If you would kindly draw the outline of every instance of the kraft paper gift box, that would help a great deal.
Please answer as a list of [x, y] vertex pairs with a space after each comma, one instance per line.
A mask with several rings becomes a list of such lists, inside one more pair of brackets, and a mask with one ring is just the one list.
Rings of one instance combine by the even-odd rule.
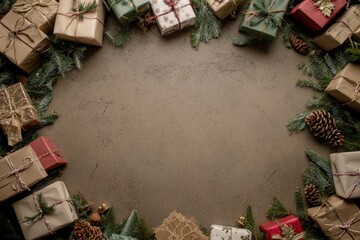
[[42, 136], [33, 141], [29, 144], [33, 149], [37, 155], [41, 163], [47, 172], [57, 167], [65, 165], [67, 162], [62, 155], [57, 147], [54, 143], [51, 138]]
[[8, 155], [0, 160], [0, 201], [3, 201], [22, 192], [26, 190], [31, 190], [28, 188], [48, 176], [45, 170], [38, 159], [36, 154], [30, 146], [25, 147], [15, 152]]
[[[271, 221], [260, 225], [260, 230], [265, 233], [266, 237], [266, 240], [278, 239], [282, 239], [282, 237], [286, 237], [287, 236], [283, 236], [283, 227], [287, 227], [292, 229], [294, 234], [297, 234], [292, 238], [295, 240], [301, 240], [305, 237], [304, 236], [303, 230], [299, 219], [292, 215], [290, 215], [279, 219], [275, 221]], [[275, 237], [279, 237], [280, 238], [275, 238]]]
[[35, 24], [39, 29], [45, 33], [49, 33], [53, 30], [58, 4], [55, 0], [17, 0], [15, 4], [12, 6], [12, 10], [22, 15], [30, 22]]
[[[240, 26], [239, 30], [247, 33], [253, 36], [255, 36], [261, 39], [270, 40], [275, 39], [277, 35], [279, 27], [283, 21], [282, 19], [287, 9], [288, 4], [290, 0], [265, 0], [261, 1], [257, 0], [251, 0], [249, 6], [247, 10], [244, 14], [244, 17]], [[266, 9], [266, 15], [263, 14], [260, 8]], [[275, 25], [269, 20], [273, 19], [276, 21]]]
[[150, 4], [149, 0], [104, 0], [105, 5], [108, 10], [112, 10], [115, 16], [117, 21], [121, 24], [125, 26], [138, 19], [139, 18], [143, 18], [143, 17], [150, 9]]
[[0, 24], [0, 52], [6, 56], [9, 60], [15, 64], [20, 68], [26, 72], [30, 73], [36, 69], [41, 63], [40, 59], [42, 54], [48, 50], [50, 46], [50, 42], [45, 34], [34, 25], [27, 20], [20, 14], [10, 11], [1, 19]]
[[343, 199], [335, 195], [333, 195], [326, 200], [321, 206], [310, 208], [307, 211], [310, 218], [315, 221], [325, 235], [331, 240], [355, 240], [360, 239], [360, 210], [355, 203], [350, 200]]
[[81, 5], [94, 2], [92, 0], [60, 0], [54, 28], [54, 34], [60, 39], [92, 45], [97, 46], [102, 46], [105, 15], [105, 11], [102, 0], [96, 0], [97, 5], [98, 4], [97, 8], [93, 11], [82, 13], [81, 12], [78, 7]]
[[225, 240], [223, 239], [230, 240], [251, 240], [251, 233], [249, 230], [245, 229], [231, 227], [227, 227], [219, 225], [211, 225], [210, 232], [210, 236], [209, 240]]
[[320, 31], [336, 17], [347, 4], [347, 0], [333, 0], [330, 2], [334, 3], [335, 7], [332, 11], [329, 17], [323, 15], [313, 0], [304, 0], [294, 8], [291, 10], [290, 14], [296, 21], [300, 23], [308, 29], [314, 31]]
[[21, 83], [17, 83], [6, 88], [0, 90], [0, 125], [2, 129], [7, 136], [9, 145], [12, 146], [21, 141], [22, 141], [22, 135], [21, 130], [25, 130], [30, 128], [34, 126], [40, 122], [40, 118], [25, 88]]
[[350, 63], [339, 72], [329, 84], [325, 90], [325, 92], [329, 94], [345, 105], [357, 111], [360, 111], [360, 98], [359, 91], [358, 87], [360, 83], [360, 65], [354, 63]]
[[[26, 240], [39, 239], [65, 227], [78, 219], [76, 212], [70, 201], [70, 197], [64, 182], [58, 181], [38, 191], [14, 203], [13, 205], [16, 215], [24, 236]], [[41, 215], [37, 206], [39, 199], [39, 194], [41, 194], [42, 199], [50, 206], [54, 207], [54, 212], [49, 215]], [[26, 219], [38, 215], [38, 219], [26, 221]]]
[[334, 23], [323, 33], [315, 38], [313, 41], [314, 43], [326, 51], [329, 51], [333, 49], [342, 45], [347, 39], [353, 35], [356, 30], [360, 27], [360, 6], [353, 6], [348, 10]]
[[208, 3], [210, 7], [216, 16], [220, 19], [224, 19], [228, 16], [237, 11], [238, 7], [243, 3], [243, 0], [207, 0]]
[[150, 0], [151, 7], [156, 17], [156, 21], [159, 29], [162, 36], [175, 32], [187, 27], [194, 25], [196, 21], [196, 17], [193, 8], [192, 8], [190, 0]]

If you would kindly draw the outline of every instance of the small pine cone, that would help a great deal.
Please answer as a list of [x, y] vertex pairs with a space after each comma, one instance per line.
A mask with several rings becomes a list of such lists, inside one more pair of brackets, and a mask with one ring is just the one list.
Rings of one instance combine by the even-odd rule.
[[310, 185], [306, 185], [304, 189], [304, 193], [307, 200], [312, 206], [317, 206], [321, 204], [321, 201], [319, 196], [319, 192], [315, 186], [316, 185], [311, 184]]
[[290, 40], [291, 44], [295, 50], [299, 53], [303, 55], [307, 55], [310, 49], [309, 45], [301, 38], [294, 33], [292, 33], [290, 37]]
[[88, 222], [84, 221], [80, 221], [76, 223], [75, 222], [74, 228], [73, 230], [77, 240], [102, 240], [102, 237], [103, 235], [100, 229], [100, 228], [93, 226]]
[[327, 135], [327, 139], [330, 144], [334, 146], [341, 146], [343, 145], [345, 141], [344, 137], [341, 132], [337, 129], [335, 129], [335, 131], [334, 129], [328, 137]]

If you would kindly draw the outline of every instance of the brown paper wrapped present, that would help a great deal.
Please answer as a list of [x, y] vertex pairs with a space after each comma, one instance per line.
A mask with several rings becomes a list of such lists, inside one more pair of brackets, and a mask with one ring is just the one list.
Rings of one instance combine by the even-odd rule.
[[29, 187], [43, 179], [47, 176], [47, 174], [39, 160], [36, 154], [30, 146], [27, 146], [1, 159], [0, 160], [0, 201], [5, 200], [25, 190], [29, 190]]
[[90, 11], [83, 10], [82, 6], [93, 3], [94, 0], [60, 0], [56, 19], [54, 29], [54, 34], [60, 39], [83, 43], [86, 44], [98, 46], [102, 46], [103, 36], [103, 31], [105, 15], [105, 11], [102, 0], [95, 0], [97, 4], [97, 8]]
[[337, 21], [328, 28], [325, 32], [314, 39], [314, 43], [319, 46], [326, 51], [329, 51], [333, 49], [342, 45], [349, 37], [353, 35], [356, 30], [360, 27], [360, 6], [353, 6], [347, 10]]
[[44, 33], [35, 26], [36, 25], [31, 23], [27, 20], [21, 15], [12, 11], [11, 11], [1, 19], [0, 24], [0, 51], [12, 62], [27, 73], [30, 73], [37, 68], [40, 64], [40, 60], [41, 54], [47, 51], [50, 47], [50, 43], [45, 33]]
[[346, 67], [339, 72], [330, 83], [324, 91], [329, 94], [345, 105], [357, 111], [360, 111], [360, 65], [352, 63], [349, 63]]
[[221, 20], [225, 18], [231, 14], [237, 11], [238, 7], [242, 4], [243, 0], [207, 0], [208, 3], [211, 8], [216, 16]]
[[[38, 239], [47, 235], [51, 234], [60, 229], [72, 223], [78, 219], [75, 209], [69, 201], [70, 197], [64, 182], [58, 181], [46, 187], [13, 204], [15, 212], [24, 236], [26, 240]], [[45, 201], [49, 207], [52, 207], [55, 211], [51, 214], [47, 214], [42, 211], [39, 202], [39, 198]]]
[[12, 10], [24, 16], [30, 22], [35, 24], [39, 29], [45, 33], [49, 33], [53, 28], [55, 20], [58, 4], [55, 0], [17, 0], [15, 4], [12, 6]]
[[360, 239], [360, 210], [355, 203], [350, 200], [346, 200], [333, 195], [326, 200], [322, 206], [310, 208], [307, 211], [310, 218], [314, 220], [322, 230], [323, 233], [331, 240], [356, 240]]
[[9, 145], [12, 146], [21, 141], [22, 141], [22, 137], [21, 130], [23, 129], [25, 130], [39, 123], [40, 119], [38, 114], [33, 104], [24, 87], [20, 82], [9, 87], [0, 90], [0, 125], [2, 129], [7, 136]]

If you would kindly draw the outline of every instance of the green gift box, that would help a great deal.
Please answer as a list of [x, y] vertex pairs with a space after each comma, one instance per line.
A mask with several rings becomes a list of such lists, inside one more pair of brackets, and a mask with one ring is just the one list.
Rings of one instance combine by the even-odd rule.
[[150, 9], [150, 4], [149, 0], [103, 0], [104, 3], [106, 7], [109, 11], [112, 10], [118, 22], [122, 25], [127, 25], [132, 22], [136, 20], [139, 17], [141, 17], [145, 15]]
[[239, 30], [261, 39], [270, 40], [275, 39], [277, 35], [279, 26], [280, 26], [283, 20], [282, 19], [287, 9], [288, 4], [290, 0], [251, 0], [247, 10], [244, 14], [244, 17]]

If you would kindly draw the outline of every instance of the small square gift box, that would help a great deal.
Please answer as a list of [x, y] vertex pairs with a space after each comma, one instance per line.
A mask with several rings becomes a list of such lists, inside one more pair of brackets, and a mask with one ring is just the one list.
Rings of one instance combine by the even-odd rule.
[[21, 141], [22, 141], [22, 134], [21, 130], [25, 130], [30, 128], [34, 126], [40, 122], [40, 118], [25, 88], [20, 82], [11, 86], [4, 88], [0, 90], [0, 125], [2, 129], [7, 136], [9, 145], [12, 146]]
[[3, 201], [22, 192], [26, 190], [31, 190], [28, 188], [48, 176], [33, 150], [29, 145], [23, 148], [0, 159], [0, 201]]
[[216, 16], [220, 19], [224, 19], [228, 16], [237, 11], [238, 7], [243, 3], [243, 0], [207, 0], [208, 3], [210, 7]]
[[54, 34], [60, 39], [92, 45], [97, 46], [102, 46], [103, 38], [103, 34], [105, 15], [105, 11], [102, 0], [60, 0], [54, 28]]
[[281, 239], [285, 239], [300, 240], [304, 239], [304, 235], [302, 227], [299, 219], [293, 215], [289, 215], [289, 216], [279, 219], [275, 221], [271, 221], [260, 225], [260, 230], [265, 233], [266, 237], [266, 240]]
[[357, 111], [360, 111], [360, 65], [354, 63], [350, 63], [339, 72], [329, 84], [325, 90], [325, 92], [329, 94], [345, 105]]
[[348, 10], [333, 24], [323, 33], [315, 38], [313, 41], [314, 43], [326, 51], [329, 51], [335, 48], [340, 46], [350, 37], [351, 37], [360, 26], [360, 6], [353, 6]]
[[251, 240], [251, 234], [250, 230], [231, 227], [227, 227], [219, 225], [211, 225], [210, 232], [210, 236], [209, 240]]
[[10, 10], [0, 21], [0, 52], [8, 58], [12, 62], [27, 73], [30, 73], [36, 69], [41, 63], [40, 58], [42, 53], [47, 52], [50, 46], [50, 42], [45, 34], [35, 26], [35, 24], [31, 23], [20, 14]]
[[137, 20], [138, 18], [143, 19], [145, 14], [150, 11], [150, 4], [149, 0], [104, 0], [104, 3], [105, 7], [110, 11], [111, 9], [116, 18], [116, 19], [121, 25], [126, 26], [132, 22]]
[[49, 171], [60, 166], [66, 165], [67, 162], [62, 155], [57, 147], [54, 143], [51, 138], [43, 136], [42, 136], [33, 141], [29, 144], [33, 149], [37, 155], [41, 163], [47, 172], [48, 171]]
[[76, 212], [70, 201], [70, 197], [64, 182], [58, 181], [22, 199], [12, 204], [23, 234], [26, 240], [38, 239], [45, 236], [52, 234], [72, 223], [78, 219]]
[[355, 240], [360, 239], [360, 210], [355, 203], [350, 200], [343, 199], [334, 195], [326, 200], [321, 206], [310, 208], [307, 211], [310, 218], [315, 221], [325, 235], [331, 240]]
[[58, 5], [57, 1], [53, 0], [17, 0], [13, 6], [12, 5], [12, 10], [22, 15], [30, 22], [35, 24], [39, 29], [45, 33], [50, 33], [53, 29]]
[[277, 35], [280, 26], [283, 20], [282, 18], [287, 10], [289, 0], [251, 0], [242, 22], [240, 26], [239, 30], [261, 39], [270, 40], [275, 39]]
[[290, 13], [293, 18], [304, 26], [310, 30], [315, 31], [319, 31], [323, 29], [332, 19], [339, 14], [342, 9], [346, 6], [348, 0], [332, 0], [323, 4], [328, 4], [324, 12], [320, 9], [322, 5], [316, 1], [312, 0], [304, 0], [294, 8], [292, 10]]
[[195, 25], [196, 20], [196, 16], [192, 7], [190, 0], [150, 0], [151, 7], [156, 17], [156, 21], [159, 29], [162, 36], [175, 32], [187, 27]]

